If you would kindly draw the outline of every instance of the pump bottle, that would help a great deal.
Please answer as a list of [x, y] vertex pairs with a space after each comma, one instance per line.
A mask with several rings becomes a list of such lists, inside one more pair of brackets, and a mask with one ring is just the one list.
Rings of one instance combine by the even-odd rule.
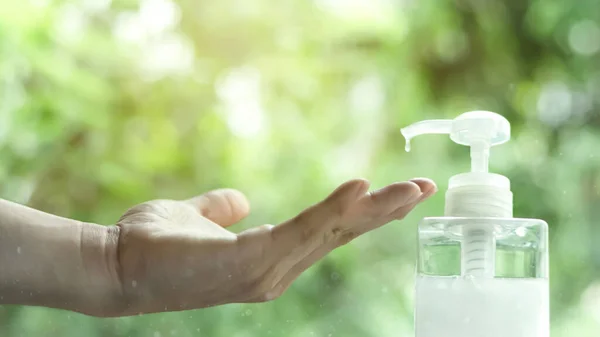
[[510, 124], [503, 116], [487, 111], [466, 112], [453, 120], [431, 120], [418, 122], [400, 130], [406, 139], [406, 150], [410, 151], [410, 142], [413, 137], [425, 134], [447, 134], [456, 143], [471, 147], [471, 172], [459, 174], [450, 178], [445, 198], [444, 217], [429, 217], [422, 220], [418, 227], [418, 255], [415, 306], [415, 337], [549, 337], [548, 235], [546, 222], [541, 220], [513, 218], [513, 199], [509, 179], [501, 175], [488, 172], [488, 160], [491, 147], [507, 142], [510, 138]]

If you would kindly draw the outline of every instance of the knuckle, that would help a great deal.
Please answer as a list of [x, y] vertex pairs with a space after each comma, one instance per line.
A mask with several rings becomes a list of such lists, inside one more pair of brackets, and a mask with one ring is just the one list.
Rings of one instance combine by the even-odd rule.
[[391, 220], [400, 220], [404, 219], [412, 208], [413, 207], [402, 207], [392, 214]]
[[265, 295], [273, 290], [274, 286], [275, 276], [274, 269], [270, 268], [266, 272], [261, 274], [257, 277], [251, 278], [251, 280], [246, 286], [246, 291], [249, 296], [259, 298], [265, 297]]
[[401, 212], [401, 213], [395, 216], [394, 219], [399, 220], [403, 220], [406, 216], [407, 214], [405, 212]]
[[282, 296], [285, 290], [286, 289], [280, 288], [282, 289], [277, 289], [280, 287], [276, 287], [276, 288], [272, 290], [267, 292], [260, 298], [261, 302], [263, 302], [272, 301], [277, 299]]
[[258, 279], [250, 283], [247, 288], [247, 292], [249, 296], [261, 298], [265, 294], [271, 290], [269, 285], [268, 284], [265, 280]]
[[336, 218], [340, 218], [347, 214], [349, 207], [346, 203], [341, 202], [337, 200], [333, 201], [334, 200], [330, 201], [326, 201], [323, 206], [325, 206], [331, 217]]
[[338, 229], [337, 233], [333, 233], [336, 237], [337, 244], [340, 246], [345, 245], [349, 243], [359, 236], [359, 233], [351, 230], [347, 231], [340, 230]]
[[310, 208], [303, 211], [297, 215], [292, 219], [293, 222], [300, 225], [310, 222], [311, 218], [311, 214], [312, 208]]
[[168, 218], [170, 214], [169, 213], [169, 204], [173, 201], [165, 200], [154, 200], [152, 201], [144, 202], [129, 209], [125, 212], [119, 221], [120, 222], [125, 219], [129, 219], [138, 217], [145, 218], [157, 217], [162, 218]]

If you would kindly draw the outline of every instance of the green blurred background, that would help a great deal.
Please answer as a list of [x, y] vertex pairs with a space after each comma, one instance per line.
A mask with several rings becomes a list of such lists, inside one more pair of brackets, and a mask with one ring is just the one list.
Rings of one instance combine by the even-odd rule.
[[465, 111], [481, 109], [503, 113], [513, 124], [513, 141], [492, 151], [491, 169], [512, 178], [516, 216], [545, 219], [551, 226], [552, 337], [597, 336], [600, 329], [600, 172], [600, 2], [596, 0], [569, 1], [559, 0], [420, 0], [176, 0], [2, 0], [0, 11], [0, 196], [55, 214], [112, 225], [128, 207], [152, 198], [184, 198], [218, 187], [235, 187], [247, 193], [254, 211], [235, 231], [265, 223], [278, 223], [319, 200], [347, 178], [366, 177], [377, 187], [418, 176], [432, 177], [442, 191], [403, 221], [393, 223], [337, 250], [306, 272], [281, 299], [261, 305], [230, 305], [204, 310], [114, 319], [99, 319], [56, 310], [13, 307], [0, 308], [0, 336], [149, 336], [210, 336], [219, 337], [290, 336], [398, 337], [413, 336], [413, 298], [416, 225], [421, 217], [441, 215], [447, 178], [469, 168], [468, 151], [442, 136], [417, 139], [410, 154], [404, 153], [399, 127], [427, 118], [452, 118]]

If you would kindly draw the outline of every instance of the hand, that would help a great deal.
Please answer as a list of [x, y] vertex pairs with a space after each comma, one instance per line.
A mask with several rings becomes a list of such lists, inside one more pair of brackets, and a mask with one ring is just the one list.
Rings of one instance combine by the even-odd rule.
[[227, 189], [213, 191], [186, 201], [158, 200], [145, 203], [132, 208], [118, 221], [117, 276], [115, 283], [122, 302], [114, 312], [106, 313], [107, 317], [166, 311], [193, 309], [228, 303], [258, 302], [271, 300], [280, 296], [301, 273], [332, 250], [367, 232], [396, 219], [402, 219], [420, 202], [432, 195], [436, 190], [434, 183], [425, 179], [415, 179], [411, 181], [393, 184], [377, 191], [368, 193], [369, 183], [363, 180], [353, 180], [342, 185], [323, 201], [307, 209], [294, 218], [276, 226], [265, 225], [248, 230], [236, 235], [225, 228], [244, 218], [249, 212], [248, 201], [239, 191]]

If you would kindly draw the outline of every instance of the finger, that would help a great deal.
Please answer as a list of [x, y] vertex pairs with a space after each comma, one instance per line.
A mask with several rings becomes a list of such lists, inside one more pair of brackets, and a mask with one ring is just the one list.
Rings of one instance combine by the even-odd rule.
[[[341, 185], [328, 196], [324, 201], [328, 206], [336, 205], [342, 208], [354, 202], [365, 194], [368, 190], [370, 184], [367, 180], [363, 179], [355, 179], [345, 183]], [[343, 209], [339, 210], [343, 212]]]
[[410, 182], [402, 182], [393, 184], [376, 191], [370, 192], [360, 200], [357, 206], [357, 212], [365, 213], [373, 217], [381, 217], [390, 214], [400, 207], [407, 205], [417, 200], [422, 194], [420, 187], [417, 183]]
[[[266, 259], [265, 264], [277, 264], [278, 273], [284, 275], [296, 264], [323, 244], [326, 240], [322, 227], [340, 218], [342, 213], [361, 196], [365, 194], [368, 187], [368, 182], [360, 179], [350, 181], [341, 185], [322, 202], [309, 208], [294, 218], [274, 227], [261, 227], [244, 231], [238, 235], [238, 243], [244, 257], [248, 259]], [[261, 246], [262, 251], [256, 249], [257, 244]]]
[[[282, 295], [300, 275], [340, 245], [347, 243], [349, 241], [344, 241], [332, 242], [316, 248], [313, 252], [309, 253], [306, 257], [297, 263], [277, 282], [273, 288], [260, 296], [255, 298], [252, 298], [246, 302], [248, 303], [269, 301], [275, 299]], [[416, 204], [427, 198], [435, 193], [436, 188], [430, 188], [426, 183], [417, 182], [417, 185], [427, 187], [427, 192], [420, 195], [416, 201], [403, 205], [396, 210], [397, 214], [393, 213], [393, 216], [385, 220], [384, 223], [388, 223], [398, 217], [400, 212], [404, 212], [404, 215], [414, 208]], [[379, 191], [375, 194], [380, 197], [389, 192], [388, 188], [384, 191]], [[369, 230], [357, 230], [363, 234]], [[349, 238], [353, 238], [351, 235]]]
[[433, 195], [437, 192], [437, 187], [435, 183], [431, 180], [426, 178], [416, 178], [410, 180], [419, 186], [422, 194], [417, 200], [407, 205], [400, 207], [392, 213], [390, 215], [389, 220], [402, 219], [418, 204], [424, 201]]
[[314, 239], [314, 234], [319, 233], [323, 227], [337, 221], [355, 204], [357, 200], [364, 196], [370, 184], [365, 180], [361, 179], [357, 179], [346, 182], [335, 190], [323, 201], [301, 212], [298, 216], [275, 227], [273, 231], [273, 237], [279, 245], [296, 245], [301, 242]]
[[363, 180], [353, 180], [341, 186], [322, 202], [308, 209], [292, 220], [273, 228], [272, 235], [273, 242], [272, 251], [269, 255], [281, 257], [276, 263], [278, 269], [282, 271], [281, 277], [270, 290], [256, 298], [249, 299], [248, 302], [256, 302], [269, 300], [275, 298], [285, 291], [300, 274], [327, 254], [336, 247], [350, 241], [354, 236], [341, 234], [339, 238], [332, 238], [332, 232], [330, 228], [322, 229], [333, 223], [342, 222], [355, 222], [357, 219], [349, 220], [341, 218], [365, 218], [358, 214], [350, 214], [365, 206], [367, 211], [375, 213], [379, 211], [390, 212], [397, 208], [399, 203], [403, 205], [417, 198], [421, 193], [418, 185], [410, 182], [394, 184], [377, 191], [367, 194], [369, 183]]
[[395, 220], [402, 220], [408, 213], [414, 209], [416, 205], [433, 195], [438, 190], [434, 182], [428, 179], [420, 178], [409, 180], [419, 187], [420, 192], [415, 199], [408, 198], [398, 203], [395, 209], [387, 213], [381, 212], [382, 216], [373, 220], [364, 222], [353, 231], [354, 235], [349, 235], [350, 239], [364, 234], [378, 228]]
[[437, 185], [431, 179], [425, 178], [415, 178], [410, 180], [412, 182], [418, 185], [423, 194], [424, 200], [437, 192]]
[[250, 208], [248, 200], [240, 191], [232, 189], [218, 189], [193, 198], [186, 201], [195, 207], [203, 216], [220, 225], [226, 227], [238, 222], [249, 214]]
[[[367, 194], [365, 189], [357, 189], [359, 205], [350, 205], [360, 212], [370, 212], [374, 214], [381, 212], [393, 213], [403, 211], [408, 212], [419, 202], [436, 192], [435, 184], [427, 179], [414, 179], [409, 182], [397, 183]], [[356, 235], [349, 235], [342, 239], [323, 243], [317, 246], [313, 246], [302, 258], [288, 261], [288, 263], [298, 261], [293, 265], [285, 267], [290, 269], [281, 278], [270, 290], [260, 296], [249, 299], [245, 302], [259, 302], [271, 300], [280, 296], [305, 270], [323, 258], [335, 248], [348, 242], [352, 239], [368, 230], [355, 229]], [[374, 216], [371, 221], [366, 221], [366, 228], [370, 229], [394, 219], [382, 215], [381, 220]], [[345, 190], [340, 186], [326, 201], [330, 198], [340, 200], [342, 196], [334, 197], [337, 191]], [[358, 199], [354, 198], [347, 198], [347, 203]], [[289, 226], [299, 226], [300, 224], [288, 223]], [[348, 192], [339, 194], [349, 196]]]
[[[398, 192], [402, 195], [403, 193], [416, 193], [419, 195], [415, 201], [409, 201], [414, 197], [404, 196], [406, 199], [398, 201], [402, 205], [392, 212], [390, 216], [383, 222], [386, 223], [399, 218], [403, 218], [409, 212], [419, 203], [425, 200], [437, 192], [437, 187], [433, 181], [425, 178], [410, 179], [410, 181], [419, 187], [420, 194], [413, 190], [411, 186], [402, 183], [389, 186], [376, 192], [370, 193], [374, 203], [381, 203], [385, 204], [391, 200], [386, 195]], [[271, 290], [260, 296], [249, 300], [246, 302], [261, 302], [275, 299], [282, 295], [301, 274], [328, 254], [340, 244], [343, 244], [347, 242], [337, 242], [337, 244], [333, 243], [320, 246], [291, 268]]]
[[[324, 201], [306, 210], [293, 219], [275, 227], [272, 233], [275, 248], [283, 251], [293, 249], [293, 253], [290, 262], [294, 265], [304, 258], [318, 247], [333, 241], [344, 243], [348, 242], [359, 234], [354, 227], [365, 222], [375, 225], [382, 225], [381, 220], [399, 207], [411, 203], [422, 194], [418, 185], [411, 182], [397, 183], [366, 195], [368, 184], [363, 180], [354, 180], [344, 184], [337, 189]], [[369, 213], [365, 218], [365, 213]]]

